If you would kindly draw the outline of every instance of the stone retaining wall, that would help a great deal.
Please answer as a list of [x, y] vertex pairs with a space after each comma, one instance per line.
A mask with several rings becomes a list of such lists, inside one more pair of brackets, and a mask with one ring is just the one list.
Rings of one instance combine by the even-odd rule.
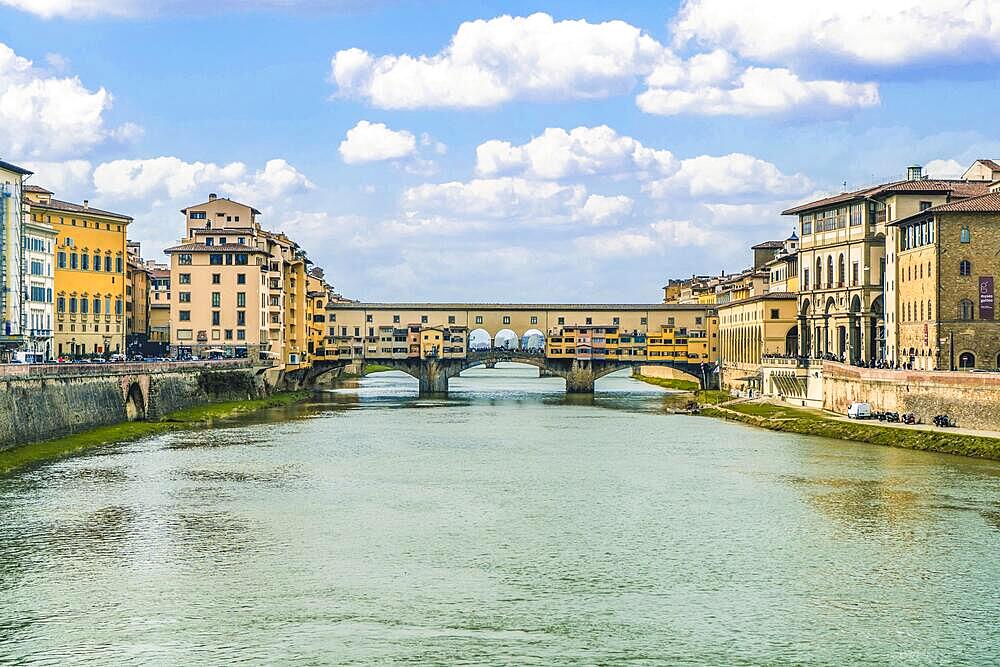
[[199, 369], [131, 373], [110, 371], [103, 375], [90, 374], [56, 377], [0, 377], [0, 450], [12, 448], [20, 444], [54, 438], [96, 427], [124, 422], [128, 419], [126, 403], [130, 387], [139, 386], [142, 402], [141, 411], [147, 418], [155, 419], [174, 411], [213, 401], [244, 400], [266, 395], [266, 388], [251, 368], [213, 370]]
[[860, 368], [832, 362], [823, 362], [824, 408], [844, 415], [852, 401], [868, 401], [876, 411], [914, 412], [923, 423], [929, 423], [936, 414], [949, 414], [961, 427], [986, 430], [1000, 430], [1000, 373], [986, 373], [889, 370]]

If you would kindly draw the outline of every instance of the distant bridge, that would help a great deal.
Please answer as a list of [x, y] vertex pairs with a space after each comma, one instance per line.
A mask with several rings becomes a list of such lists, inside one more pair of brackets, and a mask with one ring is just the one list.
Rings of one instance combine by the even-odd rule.
[[[713, 306], [697, 304], [489, 304], [463, 303], [330, 303], [327, 308], [328, 347], [348, 351], [337, 361], [315, 361], [302, 380], [303, 386], [310, 386], [323, 375], [352, 363], [374, 363], [402, 371], [418, 379], [421, 393], [446, 393], [449, 379], [470, 368], [508, 361], [532, 365], [545, 372], [566, 379], [567, 392], [593, 392], [595, 380], [615, 371], [642, 366], [667, 366], [689, 375], [703, 387], [717, 386], [717, 317]], [[699, 340], [701, 353], [679, 357], [636, 355], [585, 354], [548, 356], [519, 348], [521, 341], [531, 336], [539, 336], [544, 340], [559, 333], [564, 327], [615, 327], [623, 334], [657, 335], [663, 326], [690, 333], [692, 341]], [[464, 331], [460, 351], [454, 348], [439, 355], [414, 354], [408, 342], [393, 336], [413, 327], [442, 327]], [[475, 333], [490, 340], [489, 350], [479, 351], [470, 350], [471, 339]], [[514, 346], [508, 349], [497, 344], [499, 338], [506, 338]]]

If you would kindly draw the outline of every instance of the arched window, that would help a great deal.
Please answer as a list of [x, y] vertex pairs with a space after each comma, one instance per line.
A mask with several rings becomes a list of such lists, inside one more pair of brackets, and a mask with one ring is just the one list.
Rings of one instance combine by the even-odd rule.
[[971, 234], [969, 229], [967, 226], [963, 226], [960, 233], [960, 243], [971, 243]]
[[932, 265], [930, 261], [928, 263], [928, 270], [927, 275], [929, 279], [932, 275]]
[[844, 254], [840, 254], [838, 261], [838, 286], [843, 287], [845, 283], [846, 279], [846, 266]]
[[972, 320], [974, 316], [973, 313], [973, 304], [971, 300], [965, 299], [960, 302], [960, 311], [959, 315], [961, 320]]
[[930, 320], [934, 320], [933, 309], [931, 300], [929, 299], [927, 303], [927, 319]]
[[834, 269], [833, 258], [830, 254], [827, 261], [827, 287], [833, 287], [834, 279]]
[[960, 276], [971, 276], [971, 262], [967, 260], [960, 260]]
[[822, 284], [823, 271], [822, 262], [821, 258], [817, 257], [816, 262], [816, 272], [815, 274], [816, 288], [819, 289], [822, 287], [821, 282]]
[[959, 368], [975, 368], [975, 355], [970, 352], [964, 352], [959, 355]]
[[920, 305], [920, 319], [921, 321], [924, 320], [924, 307], [922, 302]]

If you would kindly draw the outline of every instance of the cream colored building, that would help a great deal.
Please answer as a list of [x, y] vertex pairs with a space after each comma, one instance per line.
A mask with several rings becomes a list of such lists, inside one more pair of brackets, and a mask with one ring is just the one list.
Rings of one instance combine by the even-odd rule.
[[186, 234], [180, 244], [166, 250], [170, 258], [170, 332], [172, 353], [181, 356], [204, 354], [220, 350], [226, 356], [276, 360], [285, 371], [309, 364], [310, 323], [308, 319], [308, 269], [310, 262], [302, 248], [284, 233], [264, 230], [258, 221], [259, 211], [253, 207], [211, 194], [208, 201], [185, 208]]
[[25, 346], [24, 330], [27, 326], [22, 300], [24, 279], [23, 258], [23, 225], [24, 221], [22, 189], [24, 179], [33, 173], [28, 170], [10, 163], [0, 161], [0, 353], [6, 355]]
[[50, 224], [33, 220], [30, 215], [30, 203], [25, 201], [24, 244], [24, 304], [26, 327], [24, 331], [25, 337], [25, 351], [42, 360], [52, 360], [52, 351], [55, 283], [54, 271], [56, 231]]
[[814, 357], [831, 356], [851, 362], [870, 361], [884, 358], [891, 339], [892, 320], [886, 322], [886, 303], [891, 301], [891, 294], [883, 294], [885, 283], [892, 270], [886, 263], [886, 222], [902, 211], [916, 210], [926, 202], [934, 202], [981, 192], [986, 185], [959, 180], [930, 180], [923, 178], [919, 167], [910, 167], [906, 179], [849, 192], [800, 205], [784, 211], [784, 215], [796, 215], [799, 221], [799, 337], [802, 354]]
[[171, 288], [170, 311], [171, 352], [179, 357], [204, 355], [209, 350], [222, 349], [227, 356], [258, 358], [272, 347], [267, 332], [271, 280], [276, 279], [277, 308], [280, 312], [283, 284], [280, 261], [270, 262], [268, 239], [256, 219], [260, 212], [252, 207], [211, 194], [206, 202], [188, 207], [181, 211], [185, 216], [185, 235], [180, 244], [165, 250], [170, 259]]
[[722, 360], [720, 381], [723, 388], [745, 389], [750, 388], [760, 389], [760, 370], [764, 356], [794, 356], [798, 354], [797, 294], [789, 292], [771, 292], [750, 297], [718, 307], [720, 346]]

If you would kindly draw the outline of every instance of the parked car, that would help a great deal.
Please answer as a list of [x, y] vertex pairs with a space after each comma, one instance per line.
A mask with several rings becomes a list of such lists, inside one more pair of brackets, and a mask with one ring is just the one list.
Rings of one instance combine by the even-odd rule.
[[872, 417], [872, 412], [870, 404], [862, 402], [852, 402], [848, 410], [847, 417], [854, 419], [868, 419]]

